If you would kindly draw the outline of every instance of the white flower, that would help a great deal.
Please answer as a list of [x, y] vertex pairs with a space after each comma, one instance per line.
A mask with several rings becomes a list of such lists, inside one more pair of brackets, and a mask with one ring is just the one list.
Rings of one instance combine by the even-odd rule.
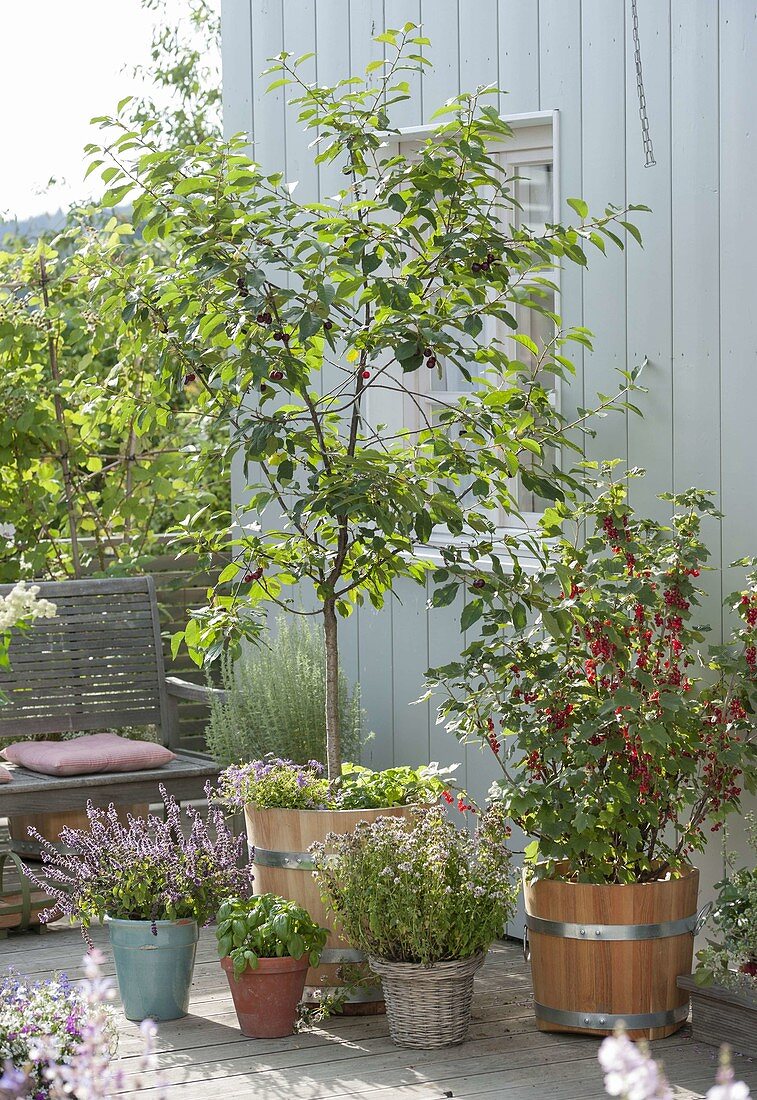
[[48, 600], [38, 598], [39, 586], [34, 586], [27, 588], [24, 581], [19, 581], [7, 596], [0, 596], [0, 632], [5, 632], [25, 620], [33, 620], [37, 618], [53, 618], [56, 614], [56, 606]]
[[658, 1065], [649, 1056], [645, 1048], [640, 1047], [631, 1042], [622, 1032], [605, 1039], [599, 1048], [598, 1059], [605, 1073], [605, 1089], [608, 1095], [621, 1097], [625, 1100], [672, 1100], [672, 1094]]
[[730, 1052], [727, 1047], [723, 1047], [721, 1053], [721, 1061], [716, 1080], [717, 1084], [708, 1091], [706, 1100], [750, 1100], [751, 1095], [748, 1086], [743, 1082], [735, 1082], [733, 1069], [730, 1063]]

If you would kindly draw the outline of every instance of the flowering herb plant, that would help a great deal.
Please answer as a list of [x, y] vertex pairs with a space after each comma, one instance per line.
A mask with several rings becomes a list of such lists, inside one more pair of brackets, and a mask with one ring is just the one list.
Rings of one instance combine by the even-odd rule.
[[728, 812], [738, 808], [742, 786], [755, 787], [756, 752], [754, 730], [757, 695], [757, 573], [752, 562], [746, 586], [727, 601], [738, 622], [727, 645], [707, 649], [696, 617], [701, 591], [699, 579], [708, 555], [700, 536], [702, 517], [717, 515], [709, 494], [695, 490], [665, 498], [674, 513], [670, 525], [636, 517], [628, 504], [625, 483], [612, 482], [612, 464], [606, 464], [608, 478], [595, 498], [571, 513], [559, 503], [545, 512], [544, 532], [554, 540], [545, 572], [529, 577], [495, 569], [476, 595], [483, 636], [466, 649], [460, 661], [432, 671], [429, 682], [448, 694], [440, 708], [461, 740], [482, 740], [502, 774], [492, 790], [511, 818], [536, 841], [526, 854], [543, 862], [547, 875], [561, 863], [561, 873], [596, 883], [644, 882], [679, 871], [692, 851], [704, 849], [707, 825], [717, 831]]
[[[0, 1077], [0, 1100], [68, 1100], [71, 1096], [89, 1100], [109, 1100], [126, 1088], [126, 1074], [114, 1059], [116, 1032], [112, 1011], [108, 1003], [115, 995], [113, 983], [101, 974], [104, 956], [94, 949], [84, 957], [85, 981], [74, 988], [65, 977], [31, 984], [11, 976], [0, 985], [0, 1058], [4, 1058], [4, 1067]], [[136, 1076], [129, 1074], [129, 1086], [137, 1092], [148, 1085], [143, 1075], [155, 1069], [155, 1022], [146, 1019], [140, 1026], [142, 1051], [135, 1064]], [[150, 1092], [156, 1100], [165, 1100], [166, 1092], [160, 1080], [149, 1081]]]
[[260, 958], [291, 957], [298, 960], [307, 954], [310, 966], [317, 966], [328, 936], [328, 930], [317, 925], [306, 909], [293, 902], [269, 893], [245, 899], [233, 898], [225, 900], [218, 912], [217, 940], [219, 956], [232, 958], [235, 976], [239, 977], [247, 968], [256, 969]]
[[454, 768], [441, 768], [435, 763], [417, 768], [402, 766], [378, 772], [353, 764], [344, 764], [339, 778], [330, 785], [325, 775], [324, 765], [315, 760], [303, 765], [269, 755], [261, 760], [229, 767], [221, 773], [218, 794], [223, 803], [236, 809], [252, 806], [257, 809], [272, 808], [303, 809], [363, 809], [435, 803], [445, 791]]
[[[718, 885], [718, 894], [711, 920], [719, 939], [711, 942], [696, 955], [699, 961], [695, 976], [699, 985], [716, 984], [739, 991], [749, 990], [757, 994], [757, 867], [735, 870]], [[751, 814], [747, 816], [749, 841], [753, 851], [757, 857], [757, 819]], [[733, 858], [729, 856], [729, 864], [733, 867]]]
[[[82, 1041], [88, 1018], [88, 1006], [82, 991], [71, 983], [65, 974], [33, 983], [11, 971], [0, 983], [0, 1064], [8, 1061], [18, 1068], [25, 1067], [28, 1080], [28, 1092], [35, 1097], [48, 1097], [48, 1084], [45, 1074], [49, 1061], [69, 1061]], [[116, 1034], [112, 1018], [109, 1014], [102, 1019], [109, 1050], [115, 1050]], [[48, 1059], [38, 1048], [43, 1040], [48, 1051], [54, 1048], [55, 1056]]]
[[456, 828], [440, 808], [416, 811], [412, 824], [402, 819], [385, 817], [372, 824], [361, 823], [352, 834], [329, 835], [324, 843], [311, 846], [316, 869], [315, 876], [323, 896], [350, 943], [367, 953], [392, 961], [431, 964], [446, 960], [468, 958], [486, 949], [502, 933], [513, 908], [517, 890], [510, 872], [510, 854], [504, 838], [507, 832], [501, 808], [495, 807], [480, 819], [475, 836]]
[[148, 815], [145, 819], [129, 816], [124, 825], [112, 804], [106, 811], [88, 803], [89, 830], [64, 829], [60, 836], [66, 851], [61, 852], [33, 830], [29, 830], [41, 844], [43, 864], [39, 870], [25, 868], [30, 878], [53, 897], [55, 904], [40, 917], [45, 923], [63, 915], [80, 922], [85, 932], [93, 919], [112, 918], [155, 921], [191, 918], [204, 925], [212, 919], [224, 897], [244, 891], [251, 883], [251, 869], [238, 867], [243, 838], [233, 838], [220, 809], [209, 807], [205, 819], [192, 807], [181, 808], [161, 784], [165, 816]]

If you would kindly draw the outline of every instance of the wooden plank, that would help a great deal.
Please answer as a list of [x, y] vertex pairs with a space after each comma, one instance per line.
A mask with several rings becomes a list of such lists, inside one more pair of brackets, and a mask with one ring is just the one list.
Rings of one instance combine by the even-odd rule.
[[[673, 470], [675, 491], [682, 491], [692, 486], [713, 489], [719, 494], [721, 478], [720, 355], [720, 286], [710, 264], [702, 264], [701, 256], [718, 256], [720, 243], [719, 88], [717, 9], [703, 0], [688, 3], [672, 0], [671, 82], [672, 94], [671, 140], [672, 148], [673, 382]], [[702, 532], [712, 555], [710, 562], [716, 571], [704, 573], [699, 582], [708, 594], [703, 605], [704, 620], [713, 626], [712, 642], [717, 642], [722, 623], [721, 526], [718, 520], [705, 519]]]
[[275, 77], [261, 77], [262, 72], [271, 66], [271, 58], [281, 53], [284, 48], [283, 35], [283, 0], [255, 0], [251, 26], [253, 99], [253, 157], [265, 173], [286, 172], [286, 152], [285, 137], [286, 119], [284, 89], [280, 88], [268, 93], [266, 90]]
[[394, 687], [393, 680], [392, 623], [395, 603], [389, 597], [383, 610], [378, 611], [368, 604], [360, 610], [360, 639], [359, 643], [361, 699], [367, 718], [367, 730], [375, 734], [364, 749], [363, 760], [366, 765], [378, 770], [389, 767], [393, 762], [394, 715], [393, 710]]
[[429, 707], [427, 703], [415, 706], [411, 705], [423, 691], [424, 674], [428, 666], [428, 619], [426, 609], [426, 588], [404, 579], [398, 586], [393, 603], [392, 628], [393, 686], [393, 764], [416, 764], [429, 760]]
[[500, 111], [505, 115], [533, 112], [539, 109], [539, 5], [530, 0], [499, 0], [498, 30], [499, 40], [499, 87], [505, 94], [500, 97]]
[[[400, 128], [420, 125], [423, 120], [423, 96], [420, 72], [416, 68], [399, 74], [398, 80], [407, 82], [409, 86], [409, 98], [390, 107], [389, 114], [392, 126]], [[409, 22], [418, 26], [421, 22], [421, 0], [385, 0], [385, 27], [401, 31], [405, 24]], [[390, 62], [395, 56], [395, 49], [387, 46], [386, 55]]]
[[[316, 7], [316, 63], [318, 84], [334, 85], [352, 75], [349, 70], [350, 54], [349, 0], [318, 0]], [[323, 200], [337, 195], [348, 186], [349, 181], [342, 171], [345, 161], [340, 158], [319, 166], [319, 193]]]
[[[669, 518], [670, 506], [656, 499], [658, 494], [673, 489], [673, 457], [672, 312], [670, 108], [670, 5], [650, 0], [639, 0], [639, 21], [645, 84], [651, 132], [657, 164], [645, 169], [639, 118], [635, 68], [631, 63], [626, 69], [626, 193], [629, 202], [647, 204], [653, 212], [644, 216], [645, 249], [629, 247], [627, 254], [628, 363], [632, 367], [649, 358], [643, 382], [650, 390], [635, 401], [645, 416], [632, 416], [628, 422], [629, 463], [650, 469], [649, 477], [631, 484], [630, 499], [633, 506], [657, 519]], [[632, 42], [630, 6], [626, 18], [626, 41]]]
[[251, 0], [222, 0], [221, 7], [222, 33], [221, 37], [222, 57], [223, 119], [224, 133], [228, 137], [240, 132], [250, 135], [253, 129], [252, 98], [252, 72], [251, 25], [252, 5]]
[[[301, 108], [291, 106], [289, 101], [302, 95], [300, 88], [292, 87], [285, 89], [286, 109], [286, 129], [285, 134], [286, 150], [287, 179], [291, 186], [296, 182], [295, 199], [300, 202], [313, 202], [319, 199], [319, 172], [314, 160], [317, 150], [309, 147], [315, 135], [314, 131], [305, 129], [296, 119]], [[300, 0], [296, 5], [284, 5], [283, 11], [285, 48], [296, 58], [316, 50], [316, 0]], [[298, 68], [298, 74], [308, 85], [316, 81], [316, 60], [314, 56]]]
[[[498, 50], [499, 46], [498, 31], [498, 0], [459, 0], [459, 21], [458, 26], [459, 48], [460, 85], [462, 91], [475, 92], [479, 87], [491, 85], [497, 88], [499, 77]], [[481, 98], [482, 105], [498, 105], [499, 97], [490, 95]]]
[[[560, 115], [558, 159], [559, 192], [561, 199], [560, 218], [570, 223], [575, 220], [575, 214], [567, 205], [567, 198], [582, 195], [583, 187], [581, 146], [582, 124], [581, 75], [581, 0], [539, 0], [539, 106], [541, 110], [559, 109]], [[559, 309], [564, 327], [583, 325], [583, 283], [581, 270], [575, 264], [565, 263], [560, 275], [561, 300]], [[577, 368], [575, 378], [561, 391], [561, 406], [568, 418], [573, 419], [579, 406], [584, 406], [583, 353], [579, 346], [573, 344], [567, 352]]]
[[458, 23], [458, 0], [434, 0], [432, 4], [424, 3], [422, 13], [422, 34], [430, 39], [431, 45], [424, 48], [424, 53], [431, 61], [431, 67], [425, 67], [422, 78], [423, 121], [428, 122], [435, 111], [442, 107], [446, 101], [458, 95], [460, 91], [460, 51], [458, 39], [454, 31]]
[[384, 57], [384, 45], [373, 40], [384, 31], [384, 0], [349, 0], [350, 54], [350, 72], [352, 76], [363, 78], [369, 87], [376, 87], [381, 78], [382, 73], [379, 68], [370, 74], [366, 74], [365, 69], [370, 62]]
[[720, 252], [719, 273], [712, 270], [712, 281], [720, 280], [721, 310], [721, 339], [722, 509], [725, 514], [722, 531], [723, 584], [726, 594], [737, 587], [739, 573], [729, 568], [730, 562], [746, 554], [752, 554], [757, 546], [757, 513], [754, 484], [754, 434], [755, 380], [757, 373], [757, 313], [753, 305], [753, 289], [757, 282], [757, 223], [750, 213], [757, 170], [757, 144], [754, 139], [754, 110], [757, 97], [757, 43], [753, 6], [736, 0], [722, 0], [719, 8], [720, 142]]
[[[625, 203], [625, 65], [627, 49], [622, 5], [601, 0], [584, 0], [582, 26], [582, 161], [583, 195], [593, 212], [601, 213], [610, 202], [622, 208]], [[590, 264], [583, 277], [583, 306], [585, 323], [595, 334], [594, 353], [584, 355], [584, 388], [587, 405], [596, 404], [596, 393], [612, 394], [622, 381], [617, 371], [627, 369], [625, 260], [617, 251], [610, 250], [605, 258], [594, 250], [589, 253]], [[590, 425], [598, 434], [586, 440], [585, 451], [588, 458], [598, 460], [620, 458], [627, 463], [627, 425], [623, 414], [614, 414]]]

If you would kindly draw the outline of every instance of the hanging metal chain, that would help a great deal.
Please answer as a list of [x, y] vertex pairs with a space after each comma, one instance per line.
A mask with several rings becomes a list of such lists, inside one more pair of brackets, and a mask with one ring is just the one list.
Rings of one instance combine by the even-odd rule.
[[643, 79], [638, 19], [637, 0], [631, 0], [633, 31], [634, 55], [639, 106], [639, 112], [641, 123], [642, 138], [645, 158], [645, 167], [650, 167], [656, 164], [652, 142], [649, 129], [649, 124]]

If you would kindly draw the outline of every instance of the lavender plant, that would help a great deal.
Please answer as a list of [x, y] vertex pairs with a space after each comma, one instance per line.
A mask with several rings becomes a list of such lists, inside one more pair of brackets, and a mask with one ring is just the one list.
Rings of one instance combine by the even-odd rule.
[[205, 818], [193, 806], [183, 809], [161, 784], [160, 791], [164, 806], [164, 819], [152, 814], [143, 819], [129, 815], [125, 825], [120, 821], [113, 804], [106, 811], [87, 803], [89, 830], [63, 829], [61, 838], [65, 851], [61, 852], [33, 830], [29, 830], [42, 845], [42, 869], [25, 868], [30, 878], [53, 898], [55, 903], [40, 916], [45, 923], [64, 915], [80, 923], [85, 936], [92, 919], [114, 918], [152, 921], [191, 918], [204, 925], [211, 920], [225, 897], [250, 891], [252, 877], [249, 867], [238, 867], [244, 838], [234, 838], [226, 823], [221, 809], [211, 804], [211, 787], [205, 787], [209, 803]]
[[375, 772], [355, 764], [343, 764], [341, 775], [332, 784], [326, 779], [324, 766], [314, 759], [304, 765], [269, 755], [260, 760], [232, 766], [221, 773], [218, 793], [222, 803], [238, 810], [252, 805], [255, 809], [273, 808], [302, 809], [356, 809], [385, 808], [402, 805], [433, 804], [447, 790], [450, 776], [458, 765], [441, 769], [436, 762], [416, 768], [402, 766]]
[[[16, 988], [7, 998], [4, 993], [0, 1004], [3, 1012], [23, 1011], [24, 1041], [8, 1054], [7, 1047], [0, 1046], [0, 1054], [6, 1054], [3, 1072], [0, 1076], [0, 1100], [69, 1100], [72, 1096], [84, 1100], [110, 1100], [126, 1088], [125, 1070], [113, 1060], [115, 1031], [108, 1002], [115, 996], [113, 983], [102, 976], [103, 954], [93, 949], [84, 957], [85, 981], [75, 989], [64, 979], [30, 985], [9, 978]], [[155, 1023], [146, 1019], [140, 1026], [144, 1050], [136, 1062], [136, 1077], [130, 1077], [129, 1086], [136, 1093], [146, 1086], [145, 1075], [155, 1069]], [[149, 1087], [154, 1100], [166, 1100], [167, 1094], [160, 1081], [153, 1078]], [[67, 1006], [76, 1022], [59, 1027], [63, 1006]]]
[[496, 806], [482, 817], [474, 836], [457, 829], [440, 808], [417, 811], [411, 825], [402, 819], [385, 817], [372, 824], [361, 823], [352, 834], [327, 836], [326, 843], [311, 846], [316, 868], [315, 876], [323, 896], [350, 943], [372, 955], [391, 961], [430, 964], [446, 960], [468, 958], [486, 949], [501, 934], [513, 910], [517, 890], [511, 871], [511, 857], [504, 838], [509, 834], [502, 811]]

